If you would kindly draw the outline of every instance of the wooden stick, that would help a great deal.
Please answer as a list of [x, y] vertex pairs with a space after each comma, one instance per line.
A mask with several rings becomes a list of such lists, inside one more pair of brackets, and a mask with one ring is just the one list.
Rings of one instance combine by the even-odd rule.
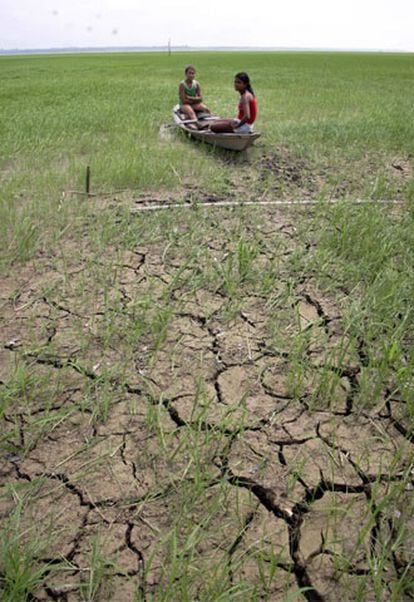
[[175, 127], [179, 126], [183, 124], [191, 124], [206, 121], [214, 121], [221, 118], [213, 116], [212, 116], [210, 117], [206, 117], [202, 119], [184, 120], [183, 120], [178, 123], [168, 124], [164, 124], [163, 128], [164, 127]]
[[199, 209], [203, 207], [228, 207], [265, 206], [307, 206], [312, 205], [335, 204], [342, 203], [351, 205], [374, 204], [388, 204], [395, 205], [404, 204], [406, 201], [390, 199], [356, 199], [347, 201], [342, 199], [329, 199], [325, 201], [321, 201], [309, 199], [304, 200], [282, 201], [229, 201], [203, 202], [192, 204], [182, 203], [164, 204], [144, 205], [132, 208], [129, 213], [138, 213], [144, 211], [151, 211], [173, 209]]
[[87, 166], [86, 171], [86, 194], [89, 195], [90, 191], [90, 166]]

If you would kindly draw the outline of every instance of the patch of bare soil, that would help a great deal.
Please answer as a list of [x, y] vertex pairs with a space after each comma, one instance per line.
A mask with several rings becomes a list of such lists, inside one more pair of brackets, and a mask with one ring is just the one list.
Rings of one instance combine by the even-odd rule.
[[[393, 517], [381, 511], [381, 501], [411, 463], [413, 438], [399, 413], [398, 401], [387, 402], [384, 390], [377, 408], [364, 407], [359, 397], [363, 357], [351, 352], [335, 365], [337, 339], [346, 337], [340, 326], [341, 309], [333, 298], [321, 293], [311, 276], [284, 274], [283, 259], [299, 245], [294, 226], [286, 215], [271, 212], [261, 233], [262, 245], [257, 261], [262, 267], [280, 257], [280, 285], [289, 280], [289, 295], [274, 294], [279, 324], [269, 324], [269, 292], [247, 295], [229, 308], [224, 287], [194, 284], [201, 266], [181, 270], [185, 257], [166, 253], [165, 244], [155, 243], [118, 253], [110, 290], [98, 287], [84, 264], [74, 257], [69, 282], [62, 279], [58, 263], [39, 256], [35, 268], [29, 266], [6, 278], [2, 291], [2, 381], [5, 401], [2, 424], [0, 521], [5, 525], [19, 506], [23, 540], [38, 539], [48, 543], [35, 560], [51, 567], [65, 561], [65, 571], [49, 573], [33, 599], [71, 601], [86, 599], [92, 570], [103, 577], [94, 584], [96, 600], [150, 600], [171, 580], [173, 559], [179, 560], [178, 582], [185, 574], [195, 581], [194, 600], [208, 583], [245, 584], [261, 598], [275, 601], [305, 597], [309, 601], [352, 600], [367, 579], [370, 564], [382, 557], [382, 540], [393, 539], [398, 556], [384, 558], [384, 589], [410, 565], [409, 551], [398, 549], [398, 530], [391, 521], [404, 513], [404, 493]], [[270, 171], [289, 183], [300, 183], [308, 174], [306, 165], [284, 163], [269, 156], [260, 161], [261, 174]], [[337, 376], [327, 404], [319, 398], [314, 386], [321, 374]], [[306, 372], [301, 370], [292, 341], [299, 332], [305, 342]], [[218, 257], [226, 258], [226, 242], [219, 238], [209, 243]], [[160, 313], [166, 298], [176, 299], [172, 311]], [[102, 261], [114, 270], [110, 250]], [[368, 590], [364, 600], [375, 599]]]

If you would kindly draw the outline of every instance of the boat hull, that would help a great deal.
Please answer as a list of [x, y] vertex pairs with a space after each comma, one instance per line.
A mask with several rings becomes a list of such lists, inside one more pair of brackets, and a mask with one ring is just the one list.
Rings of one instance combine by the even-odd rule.
[[250, 146], [262, 135], [258, 132], [244, 134], [230, 133], [215, 133], [208, 130], [200, 130], [192, 123], [183, 123], [183, 120], [180, 116], [178, 104], [173, 110], [173, 118], [176, 125], [194, 139], [211, 145], [229, 150], [238, 151], [242, 151]]

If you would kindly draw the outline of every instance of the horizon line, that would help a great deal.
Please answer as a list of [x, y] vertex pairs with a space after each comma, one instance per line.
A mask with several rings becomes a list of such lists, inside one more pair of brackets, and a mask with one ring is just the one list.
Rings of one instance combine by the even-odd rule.
[[150, 46], [74, 46], [39, 48], [9, 48], [11, 49], [0, 48], [0, 55], [7, 55], [40, 54], [50, 53], [57, 54], [71, 53], [116, 52], [165, 52], [170, 53], [184, 51], [262, 51], [285, 52], [333, 52], [378, 53], [393, 53], [409, 54], [414, 53], [414, 50], [404, 50], [392, 48], [364, 48], [332, 47], [282, 46], [204, 46], [179, 45], [170, 47], [167, 45], [152, 45]]

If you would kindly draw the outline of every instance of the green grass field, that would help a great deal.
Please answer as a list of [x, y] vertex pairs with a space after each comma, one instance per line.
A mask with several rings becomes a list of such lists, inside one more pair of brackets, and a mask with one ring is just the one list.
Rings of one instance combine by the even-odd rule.
[[[67, 223], [66, 206], [64, 216], [56, 216], [56, 200], [64, 190], [84, 189], [86, 165], [91, 166], [93, 190], [103, 193], [125, 188], [135, 192], [150, 189], [180, 189], [183, 184], [194, 183], [206, 191], [233, 187], [233, 166], [217, 159], [216, 153], [201, 152], [184, 144], [160, 140], [159, 125], [170, 122], [170, 111], [176, 100], [177, 84], [188, 61], [196, 63], [207, 103], [219, 114], [233, 116], [237, 100], [232, 83], [234, 73], [241, 68], [248, 71], [256, 88], [260, 107], [258, 126], [264, 133], [260, 146], [250, 159], [253, 175], [257, 174], [256, 164], [273, 167], [285, 163], [293, 171], [278, 183], [278, 197], [286, 193], [286, 179], [303, 177], [296, 195], [308, 191], [311, 195], [374, 198], [413, 197], [412, 173], [410, 160], [413, 149], [413, 55], [321, 53], [193, 53], [172, 55], [149, 54], [26, 56], [0, 57], [2, 80], [1, 93], [1, 237], [6, 247], [5, 260], [26, 254], [48, 236], [56, 236]], [[275, 183], [264, 173], [256, 192], [262, 195]]]
[[[414, 598], [414, 378], [414, 104], [414, 56], [397, 54], [205, 52], [172, 54], [96, 54], [0, 57], [0, 181], [1, 295], [0, 408], [0, 598], [5, 601], [258, 602], [408, 601]], [[197, 144], [168, 126], [184, 65], [195, 63], [207, 104], [218, 114], [233, 116], [238, 99], [232, 85], [234, 73], [243, 69], [250, 74], [259, 104], [258, 128], [263, 134], [252, 149], [238, 155]], [[90, 166], [92, 196], [84, 195], [86, 166]]]

